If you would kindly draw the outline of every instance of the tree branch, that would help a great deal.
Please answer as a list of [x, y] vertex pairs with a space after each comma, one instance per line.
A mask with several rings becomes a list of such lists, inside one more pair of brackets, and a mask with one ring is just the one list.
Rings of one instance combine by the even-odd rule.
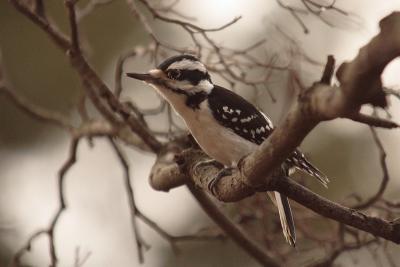
[[130, 210], [132, 230], [133, 230], [134, 236], [136, 243], [139, 262], [142, 263], [144, 262], [143, 250], [149, 247], [140, 234], [136, 220], [136, 214], [137, 214], [135, 201], [133, 187], [131, 183], [130, 172], [129, 164], [121, 150], [115, 142], [110, 136], [109, 141], [111, 145], [116, 153], [124, 172], [124, 180], [125, 186], [127, 193], [129, 206]]
[[249, 237], [247, 233], [243, 232], [239, 227], [223, 214], [220, 210], [207, 196], [204, 192], [195, 187], [192, 182], [188, 182], [187, 186], [200, 205], [210, 218], [212, 218], [217, 225], [230, 237], [241, 247], [256, 259], [260, 263], [264, 266], [274, 267], [275, 266], [280, 266], [278, 262], [277, 262], [268, 254], [266, 250], [256, 243]]
[[375, 143], [379, 151], [380, 157], [380, 162], [383, 175], [378, 191], [374, 195], [364, 202], [354, 206], [353, 208], [356, 209], [364, 209], [372, 205], [381, 198], [386, 188], [389, 181], [389, 173], [386, 162], [386, 153], [382, 143], [376, 131], [373, 127], [370, 127], [371, 132]]
[[[224, 176], [217, 184], [215, 190], [215, 197], [221, 201], [228, 202], [235, 202], [259, 191], [277, 191], [319, 214], [337, 221], [391, 241], [400, 244], [400, 223], [387, 221], [366, 215], [353, 209], [344, 207], [339, 204], [330, 201], [314, 193], [306, 188], [287, 178], [277, 175], [265, 178], [266, 182], [263, 187], [255, 188], [250, 187], [243, 183], [243, 178], [238, 170], [231, 176]], [[206, 157], [203, 153], [197, 150], [190, 149], [183, 152], [182, 157], [186, 160], [181, 167], [182, 172], [198, 186], [203, 190], [207, 192], [209, 182], [220, 170], [214, 166], [195, 167], [198, 162], [202, 162]]]
[[7, 96], [17, 107], [33, 118], [38, 120], [44, 122], [50, 123], [59, 127], [63, 129], [72, 130], [73, 127], [68, 118], [67, 118], [62, 114], [55, 111], [48, 110], [40, 106], [35, 105], [28, 101], [27, 99], [8, 87], [0, 85], [0, 95], [3, 94]]
[[381, 79], [380, 77], [386, 65], [400, 54], [400, 40], [399, 36], [400, 14], [395, 12], [385, 18], [380, 22], [381, 32], [362, 48], [356, 58], [350, 62], [341, 65], [336, 75], [340, 83], [340, 87], [316, 84], [301, 94], [288, 113], [282, 124], [278, 126], [267, 140], [253, 153], [243, 160], [240, 167], [245, 183], [254, 186], [262, 184], [265, 177], [271, 174], [301, 142], [314, 127], [321, 121], [349, 115], [360, 109], [362, 104], [369, 103], [378, 106], [386, 106], [385, 94], [382, 90]]
[[[399, 127], [397, 123], [358, 113], [363, 104], [386, 107], [386, 100], [382, 88], [380, 77], [384, 68], [389, 62], [400, 54], [400, 13], [394, 13], [381, 21], [381, 32], [364, 47], [353, 61], [342, 65], [336, 75], [341, 85], [332, 87], [331, 82], [334, 71], [334, 58], [329, 56], [324, 73], [320, 81], [307, 90], [303, 90], [294, 104], [290, 109], [284, 121], [258, 149], [240, 162], [239, 169], [230, 176], [222, 178], [216, 186], [216, 197], [222, 201], [237, 201], [260, 191], [277, 190], [312, 210], [324, 216], [394, 242], [400, 243], [400, 223], [396, 221], [391, 222], [369, 216], [324, 199], [298, 184], [282, 176], [280, 165], [287, 157], [302, 141], [314, 127], [323, 121], [341, 117], [350, 119], [372, 126], [391, 128]], [[65, 174], [75, 161], [77, 145], [82, 136], [117, 136], [124, 140], [130, 140], [138, 147], [157, 153], [157, 161], [153, 168], [150, 183], [155, 189], [167, 191], [173, 188], [187, 183], [191, 191], [205, 210], [227, 234], [262, 264], [270, 266], [279, 266], [276, 262], [227, 218], [218, 209], [202, 191], [197, 190], [191, 182], [206, 191], [210, 180], [219, 170], [213, 166], [207, 166], [195, 169], [195, 165], [207, 157], [202, 153], [193, 149], [185, 150], [177, 159], [179, 165], [174, 162], [174, 155], [189, 147], [184, 139], [164, 145], [156, 138], [143, 119], [144, 113], [120, 102], [119, 95], [122, 89], [121, 80], [123, 62], [129, 54], [123, 55], [117, 64], [115, 96], [81, 53], [78, 30], [79, 13], [75, 9], [77, 0], [65, 0], [71, 33], [68, 38], [56, 28], [55, 23], [50, 23], [44, 13], [44, 6], [41, 0], [35, 0], [36, 8], [32, 9], [21, 0], [9, 0], [18, 10], [44, 31], [67, 56], [82, 81], [86, 95], [104, 117], [104, 121], [86, 121], [76, 128], [72, 128], [67, 119], [61, 115], [38, 108], [7, 89], [0, 80], [0, 87], [17, 105], [33, 117], [54, 123], [70, 130], [71, 136], [70, 156], [60, 170], [58, 182], [60, 208], [56, 212], [49, 227], [33, 234], [23, 248], [16, 254], [16, 258], [20, 258], [38, 236], [44, 234], [49, 236], [51, 262], [54, 267], [57, 263], [54, 230], [59, 219], [66, 207], [64, 193]], [[198, 50], [198, 54], [205, 48], [216, 57], [217, 63], [210, 64], [210, 69], [214, 70], [234, 86], [236, 81], [249, 85], [257, 89], [257, 85], [264, 85], [271, 73], [264, 74], [261, 79], [253, 80], [248, 79], [240, 66], [252, 67], [256, 66], [266, 70], [289, 70], [289, 67], [277, 67], [272, 64], [273, 58], [265, 64], [247, 53], [264, 42], [258, 42], [243, 51], [225, 48], [219, 45], [205, 33], [221, 30], [235, 23], [239, 17], [220, 27], [207, 29], [185, 21], [164, 16], [161, 10], [154, 7], [145, 0], [139, 0], [155, 18], [180, 27], [188, 33]], [[131, 207], [131, 213], [156, 231], [173, 245], [176, 240], [191, 240], [194, 236], [176, 237], [168, 234], [154, 222], [140, 212], [135, 205], [130, 180], [128, 163], [117, 146], [112, 143], [124, 169], [124, 175]], [[155, 47], [149, 47], [149, 51], [153, 51], [156, 59], [159, 45], [177, 52], [188, 51], [161, 42], [154, 34], [144, 15], [139, 12], [139, 19], [155, 42]], [[310, 0], [303, 0], [306, 10], [316, 15], [324, 9], [338, 10], [332, 5], [324, 6]], [[369, 205], [380, 199], [386, 186], [387, 180], [384, 176], [380, 188], [375, 196], [366, 202]], [[140, 257], [145, 244], [139, 237], [135, 220], [132, 219]], [[133, 12], [138, 12], [134, 1], [126, 0]], [[100, 1], [93, 0], [87, 5], [93, 10]], [[302, 23], [301, 19], [296, 14], [297, 10], [290, 8], [296, 18]], [[199, 42], [198, 37], [202, 37], [208, 47]], [[358, 231], [352, 236], [359, 242]], [[130, 129], [130, 134], [127, 138], [125, 129]], [[132, 136], [139, 137], [139, 141], [132, 140]], [[343, 226], [343, 234], [350, 229]], [[235, 59], [236, 55], [242, 57], [242, 61]], [[334, 258], [342, 252], [334, 252]], [[381, 164], [384, 158], [381, 152]]]
[[31, 235], [26, 245], [19, 250], [15, 255], [12, 261], [12, 266], [21, 266], [21, 258], [24, 254], [25, 251], [29, 251], [32, 243], [39, 236], [44, 234], [48, 236], [49, 244], [49, 251], [51, 263], [50, 266], [55, 267], [57, 266], [58, 260], [56, 252], [55, 239], [55, 228], [63, 212], [66, 208], [65, 194], [64, 192], [65, 176], [66, 174], [76, 161], [76, 152], [80, 137], [76, 136], [77, 137], [72, 138], [70, 146], [69, 155], [66, 161], [61, 167], [59, 171], [58, 178], [58, 195], [59, 207], [53, 217], [48, 228], [38, 231]]
[[[349, 116], [360, 109], [361, 105], [369, 103], [378, 106], [386, 106], [386, 100], [382, 88], [380, 77], [385, 66], [400, 54], [400, 13], [395, 12], [382, 20], [380, 24], [381, 32], [362, 48], [356, 58], [351, 62], [342, 64], [338, 70], [337, 77], [340, 83], [340, 87], [317, 83], [300, 94], [297, 100], [290, 109], [283, 123], [277, 127], [265, 142], [254, 152], [243, 159], [239, 164], [239, 169], [230, 176], [223, 177], [216, 185], [215, 196], [222, 201], [236, 201], [248, 196], [257, 191], [278, 191], [316, 212], [324, 216], [392, 241], [400, 244], [400, 224], [368, 216], [329, 201], [315, 194], [291, 180], [279, 177], [281, 164], [319, 122], [336, 118]], [[205, 158], [199, 152], [185, 151], [182, 156], [184, 160], [181, 169], [196, 185], [207, 191], [209, 181], [219, 170], [213, 166], [195, 169], [195, 164]]]

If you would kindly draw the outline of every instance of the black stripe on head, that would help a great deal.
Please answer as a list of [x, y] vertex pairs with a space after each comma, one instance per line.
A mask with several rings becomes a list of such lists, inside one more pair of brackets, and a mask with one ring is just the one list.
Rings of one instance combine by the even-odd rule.
[[166, 71], [169, 66], [174, 63], [185, 59], [193, 61], [199, 61], [195, 56], [189, 55], [179, 55], [177, 56], [173, 56], [167, 59], [158, 66], [158, 69], [161, 69], [162, 71]]
[[180, 70], [180, 74], [178, 78], [176, 79], [182, 81], [185, 80], [189, 81], [192, 85], [197, 85], [202, 80], [207, 80], [211, 82], [210, 76], [206, 71], [205, 73], [201, 71], [197, 70]]

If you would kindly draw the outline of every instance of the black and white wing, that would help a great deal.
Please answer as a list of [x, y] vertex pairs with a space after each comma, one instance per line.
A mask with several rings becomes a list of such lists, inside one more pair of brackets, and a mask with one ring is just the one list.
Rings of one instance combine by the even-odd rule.
[[[215, 119], [223, 126], [230, 129], [236, 134], [249, 141], [259, 145], [269, 136], [273, 129], [273, 126], [269, 119], [252, 105], [240, 96], [222, 87], [215, 86], [208, 96], [208, 103]], [[284, 236], [289, 243], [293, 246], [295, 245], [296, 238], [294, 221], [288, 198], [278, 192], [274, 192], [274, 194], [268, 194], [277, 206]]]
[[269, 136], [273, 129], [271, 121], [267, 118], [257, 109], [245, 99], [231, 91], [219, 86], [215, 86], [208, 96], [209, 105], [215, 119], [223, 126], [230, 129], [243, 138], [259, 145]]
[[[243, 138], [259, 145], [273, 132], [273, 124], [265, 115], [242, 97], [229, 90], [219, 86], [215, 86], [207, 98], [214, 117], [219, 123], [225, 127], [230, 129]], [[308, 161], [303, 153], [296, 149], [286, 161], [289, 165], [297, 168], [307, 173], [316, 178], [326, 187], [329, 180], [326, 175], [321, 172]]]

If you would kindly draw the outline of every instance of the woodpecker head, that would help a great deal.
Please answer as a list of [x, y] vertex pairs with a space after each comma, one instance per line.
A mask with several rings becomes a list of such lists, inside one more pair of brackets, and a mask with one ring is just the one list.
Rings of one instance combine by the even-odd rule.
[[136, 79], [141, 80], [155, 87], [160, 94], [170, 102], [178, 97], [185, 99], [199, 94], [204, 96], [210, 93], [213, 87], [210, 76], [204, 64], [200, 62], [197, 58], [191, 55], [181, 55], [168, 58], [157, 67], [144, 74], [134, 73], [127, 73], [127, 76]]

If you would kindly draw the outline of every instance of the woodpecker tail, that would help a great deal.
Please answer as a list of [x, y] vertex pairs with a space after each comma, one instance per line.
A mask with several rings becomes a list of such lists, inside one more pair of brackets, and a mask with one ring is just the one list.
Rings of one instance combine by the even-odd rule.
[[323, 186], [327, 188], [328, 186], [329, 180], [327, 176], [314, 166], [308, 161], [303, 153], [298, 150], [294, 150], [296, 151], [293, 153], [291, 158], [288, 158], [288, 161], [294, 165], [294, 166], [302, 171], [307, 173], [319, 180], [319, 181]]
[[293, 218], [288, 198], [285, 196], [279, 193], [274, 191], [274, 194], [270, 193], [269, 195], [271, 199], [277, 207], [278, 209], [281, 224], [283, 233], [286, 240], [290, 245], [294, 247], [295, 246], [296, 238], [295, 227]]

